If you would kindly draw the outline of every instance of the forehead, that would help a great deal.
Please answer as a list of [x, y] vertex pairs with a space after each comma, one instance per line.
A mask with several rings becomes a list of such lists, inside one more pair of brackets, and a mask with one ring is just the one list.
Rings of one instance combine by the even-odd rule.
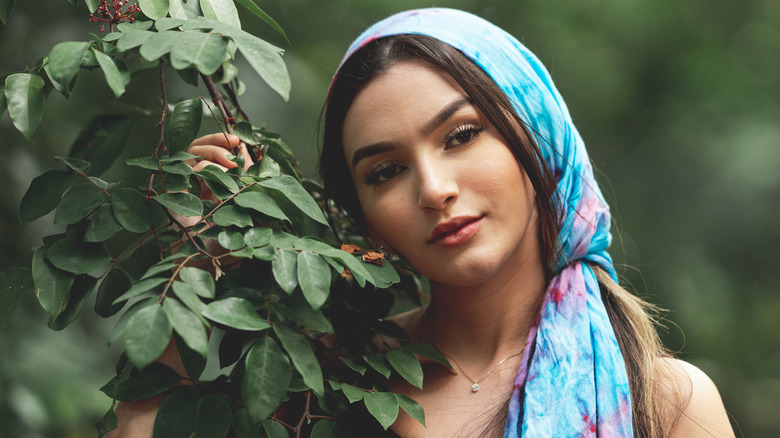
[[357, 94], [345, 116], [342, 141], [348, 161], [355, 149], [381, 141], [401, 141], [405, 135], [410, 135], [426, 124], [434, 114], [459, 97], [467, 97], [466, 93], [447, 73], [423, 63], [411, 61], [398, 63], [368, 82]]

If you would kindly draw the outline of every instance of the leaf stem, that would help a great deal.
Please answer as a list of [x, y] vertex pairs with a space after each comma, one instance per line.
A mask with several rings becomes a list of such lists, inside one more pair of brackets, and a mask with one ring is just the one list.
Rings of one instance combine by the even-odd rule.
[[304, 411], [299, 421], [294, 430], [296, 433], [296, 438], [300, 438], [301, 436], [302, 428], [304, 421], [311, 419], [310, 411], [311, 397], [311, 390], [306, 390], [306, 396], [304, 408]]

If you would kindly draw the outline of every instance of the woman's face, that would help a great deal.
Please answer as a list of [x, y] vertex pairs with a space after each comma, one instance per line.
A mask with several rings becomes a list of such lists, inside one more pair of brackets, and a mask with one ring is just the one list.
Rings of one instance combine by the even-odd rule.
[[503, 269], [517, 269], [516, 263], [541, 263], [533, 188], [503, 138], [474, 105], [458, 84], [447, 74], [418, 62], [402, 62], [376, 77], [359, 92], [346, 115], [343, 127], [344, 152], [369, 229], [373, 237], [407, 259], [415, 269], [435, 282], [455, 286], [478, 285]]

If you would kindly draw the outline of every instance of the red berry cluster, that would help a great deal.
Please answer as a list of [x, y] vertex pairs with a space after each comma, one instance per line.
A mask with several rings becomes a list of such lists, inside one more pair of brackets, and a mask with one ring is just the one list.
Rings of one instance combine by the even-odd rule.
[[129, 0], [105, 0], [101, 0], [101, 4], [94, 13], [90, 15], [89, 22], [101, 22], [100, 32], [104, 32], [106, 23], [112, 26], [115, 24], [123, 22], [134, 22], [133, 14], [140, 12], [139, 6], [135, 3], [128, 5]]

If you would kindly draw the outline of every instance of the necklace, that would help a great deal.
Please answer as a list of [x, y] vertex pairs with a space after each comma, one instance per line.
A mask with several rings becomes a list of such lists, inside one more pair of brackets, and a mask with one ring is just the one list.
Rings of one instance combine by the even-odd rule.
[[424, 324], [426, 332], [434, 344], [443, 355], [451, 359], [460, 371], [472, 384], [471, 388], [472, 392], [477, 392], [479, 389], [479, 383], [487, 377], [497, 368], [506, 361], [511, 358], [522, 354], [522, 351], [512, 354], [504, 358], [491, 368], [478, 379], [471, 378], [459, 364], [455, 358], [447, 353], [436, 340], [429, 327], [428, 319], [424, 317]]

